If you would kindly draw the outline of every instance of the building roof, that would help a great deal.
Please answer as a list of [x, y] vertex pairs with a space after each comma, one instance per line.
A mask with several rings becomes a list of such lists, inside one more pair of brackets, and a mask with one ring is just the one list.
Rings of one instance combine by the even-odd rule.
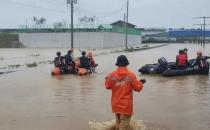
[[115, 22], [110, 24], [110, 25], [121, 26], [125, 26], [127, 24], [129, 28], [135, 28], [136, 26], [136, 25], [122, 21], [123, 20], [119, 20]]

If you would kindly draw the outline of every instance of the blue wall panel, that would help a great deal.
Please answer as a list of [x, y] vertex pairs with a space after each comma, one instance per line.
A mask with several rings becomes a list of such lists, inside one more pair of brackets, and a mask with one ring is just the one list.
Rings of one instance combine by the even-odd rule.
[[[204, 35], [204, 31], [200, 30], [169, 30], [169, 37], [186, 37], [199, 36]], [[210, 37], [210, 30], [206, 30], [205, 33], [206, 36]]]

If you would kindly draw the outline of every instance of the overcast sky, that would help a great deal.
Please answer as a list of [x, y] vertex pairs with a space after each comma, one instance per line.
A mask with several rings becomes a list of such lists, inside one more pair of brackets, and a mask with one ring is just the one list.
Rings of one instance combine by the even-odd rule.
[[[198, 27], [192, 24], [204, 22], [200, 19], [192, 19], [193, 17], [204, 16], [210, 16], [210, 0], [130, 0], [129, 13], [129, 22], [138, 26], [139, 27], [157, 27], [178, 28], [185, 27], [189, 28]], [[40, 17], [44, 17], [48, 20], [46, 24], [51, 25], [56, 22], [64, 21], [68, 23], [70, 22], [70, 11], [66, 4], [66, 0], [0, 0], [0, 28], [18, 28], [19, 25], [25, 25], [26, 23], [33, 26], [32, 18], [33, 16]], [[126, 9], [126, 0], [78, 0], [78, 3], [75, 7], [75, 23], [78, 23], [78, 19], [85, 16], [96, 16], [97, 19], [96, 24], [109, 24], [116, 21], [120, 19], [123, 20], [123, 16]], [[210, 23], [210, 19], [208, 19], [206, 23]]]

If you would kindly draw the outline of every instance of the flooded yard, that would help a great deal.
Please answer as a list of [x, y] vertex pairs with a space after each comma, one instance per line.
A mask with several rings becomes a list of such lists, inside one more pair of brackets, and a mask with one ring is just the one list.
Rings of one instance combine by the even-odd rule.
[[[90, 130], [94, 122], [112, 121], [116, 117], [111, 112], [111, 105], [110, 101], [111, 95], [111, 91], [106, 90], [104, 86], [104, 79], [107, 74], [115, 69], [115, 63], [118, 55], [123, 54], [127, 56], [130, 62], [129, 69], [135, 72], [139, 78], [144, 78], [148, 80], [141, 93], [134, 93], [134, 120], [141, 120], [142, 126], [147, 127], [144, 129], [153, 130], [210, 130], [210, 77], [199, 75], [172, 77], [164, 77], [157, 75], [140, 75], [137, 71], [143, 64], [156, 63], [159, 58], [163, 56], [169, 61], [174, 61], [179, 49], [188, 48], [188, 59], [195, 58], [197, 50], [202, 49], [206, 55], [210, 55], [210, 44], [203, 50], [199, 45], [193, 44], [170, 44], [170, 45], [158, 48], [142, 51], [113, 53], [95, 56], [95, 59], [99, 65], [96, 69], [97, 73], [81, 77], [73, 75], [65, 75], [53, 77], [50, 74], [53, 64], [50, 64], [55, 55], [56, 51], [61, 51], [64, 55], [68, 50], [63, 48], [59, 49], [52, 48], [36, 49], [29, 48], [21, 49], [0, 49], [0, 71], [15, 71], [17, 72], [0, 75], [0, 129], [3, 130]], [[38, 63], [39, 66], [31, 67], [26, 66], [34, 62]], [[16, 65], [18, 66], [8, 68], [9, 65]], [[79, 57], [79, 51], [74, 55]]]

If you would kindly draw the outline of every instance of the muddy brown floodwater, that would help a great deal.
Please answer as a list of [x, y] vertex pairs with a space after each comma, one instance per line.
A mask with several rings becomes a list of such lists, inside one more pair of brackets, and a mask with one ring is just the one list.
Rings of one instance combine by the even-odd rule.
[[[39, 64], [36, 68], [19, 67], [17, 72], [0, 75], [0, 130], [91, 130], [90, 125], [94, 122], [112, 121], [115, 117], [111, 112], [110, 100], [111, 92], [104, 88], [104, 77], [110, 72], [115, 69], [115, 62], [118, 55], [123, 54], [127, 56], [130, 63], [129, 68], [138, 74], [137, 70], [143, 65], [149, 63], [155, 63], [160, 56], [165, 56], [168, 61], [174, 61], [179, 49], [187, 47], [189, 51], [188, 53], [189, 59], [196, 56], [196, 50], [201, 49], [200, 46], [187, 44], [173, 44], [159, 48], [144, 51], [125, 53], [116, 53], [94, 57], [99, 65], [97, 69], [97, 73], [83, 77], [71, 75], [66, 75], [54, 77], [50, 76], [50, 71], [53, 66], [52, 64]], [[141, 120], [142, 124], [149, 130], [210, 130], [210, 77], [198, 75], [173, 77], [164, 77], [156, 75], [139, 75], [138, 78], [146, 78], [147, 82], [141, 93], [134, 93], [134, 120]], [[28, 61], [33, 61], [52, 60], [57, 49], [0, 49], [1, 61], [1, 66], [11, 64], [24, 64]], [[210, 44], [203, 50], [207, 56], [210, 54]], [[29, 56], [34, 53], [40, 54], [32, 58]]]

